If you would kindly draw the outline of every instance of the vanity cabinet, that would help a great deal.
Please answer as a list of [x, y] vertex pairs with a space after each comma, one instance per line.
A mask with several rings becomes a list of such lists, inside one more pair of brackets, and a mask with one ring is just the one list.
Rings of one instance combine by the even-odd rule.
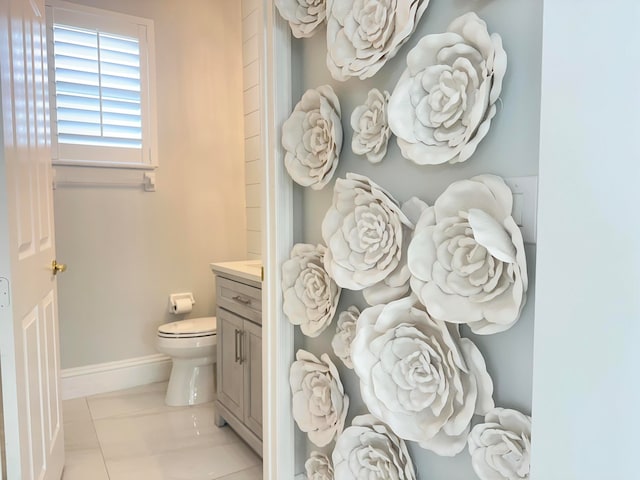
[[227, 272], [222, 272], [211, 266], [216, 274], [217, 312], [217, 380], [216, 425], [221, 426], [228, 423], [258, 454], [262, 455], [262, 320], [261, 283], [253, 280], [235, 276]]

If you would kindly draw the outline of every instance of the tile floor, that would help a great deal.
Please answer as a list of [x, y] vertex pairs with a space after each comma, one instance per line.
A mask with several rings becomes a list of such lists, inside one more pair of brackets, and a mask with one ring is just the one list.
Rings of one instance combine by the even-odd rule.
[[66, 456], [66, 463], [62, 480], [260, 480], [262, 476], [262, 461], [228, 426], [217, 428], [214, 422], [214, 407], [212, 403], [188, 407], [169, 407], [164, 404], [165, 383], [158, 383], [117, 392], [70, 400], [63, 402]]

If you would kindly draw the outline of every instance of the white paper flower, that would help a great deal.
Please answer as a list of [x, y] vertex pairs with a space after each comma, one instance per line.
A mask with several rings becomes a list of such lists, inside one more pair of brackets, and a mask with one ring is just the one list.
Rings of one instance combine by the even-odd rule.
[[353, 365], [351, 359], [351, 344], [355, 336], [357, 321], [361, 311], [355, 306], [350, 306], [347, 310], [340, 313], [338, 319], [336, 333], [333, 338], [331, 344], [335, 355], [340, 358], [347, 368], [353, 369]]
[[482, 175], [452, 183], [437, 200], [432, 208], [425, 210], [418, 223], [408, 251], [408, 263], [412, 275], [411, 287], [431, 316], [450, 322], [468, 324], [475, 334], [491, 334], [507, 330], [517, 321], [525, 303], [528, 283], [526, 261], [522, 234], [511, 216], [513, 199], [511, 191], [501, 178], [493, 175]]
[[388, 124], [386, 111], [389, 98], [389, 94], [387, 91], [381, 92], [375, 88], [369, 91], [365, 104], [355, 108], [351, 116], [351, 125], [354, 131], [352, 139], [352, 148], [353, 152], [359, 155], [366, 155], [367, 160], [373, 163], [378, 163], [383, 159], [386, 154], [388, 141], [391, 133]]
[[332, 205], [326, 214], [322, 224], [322, 235], [327, 247], [325, 258], [325, 269], [340, 287], [354, 290], [361, 290], [382, 281], [395, 270], [402, 258], [402, 245], [406, 227], [413, 228], [412, 224], [392, 197], [379, 186], [366, 177], [349, 172], [344, 179], [338, 179], [335, 184]]
[[336, 480], [384, 479], [403, 480], [415, 480], [416, 476], [413, 464], [404, 441], [396, 436], [386, 425], [372, 415], [360, 415], [354, 419], [351, 426], [345, 429], [343, 433], [338, 437], [332, 456], [334, 464]]
[[481, 480], [526, 480], [530, 479], [531, 418], [515, 410], [499, 408], [495, 408], [486, 415], [485, 422], [474, 426], [469, 436], [469, 451], [472, 457], [472, 467]]
[[289, 22], [293, 35], [297, 38], [307, 38], [314, 35], [326, 17], [326, 0], [275, 0], [274, 2], [281, 16]]
[[329, 458], [321, 452], [313, 451], [305, 463], [305, 469], [307, 477], [307, 480], [334, 480], [334, 471]]
[[295, 182], [303, 186], [308, 186], [317, 190], [323, 188], [331, 179], [337, 167], [342, 144], [343, 135], [341, 123], [341, 111], [339, 101], [330, 85], [325, 85], [314, 89], [310, 89], [306, 91], [289, 118], [284, 123], [282, 129], [282, 143], [285, 150], [285, 165], [288, 172]]
[[429, 0], [327, 0], [327, 65], [333, 77], [337, 80], [344, 81], [354, 76], [364, 79], [371, 77], [389, 60], [393, 57], [414, 31], [419, 20], [429, 4]]
[[[413, 231], [407, 227], [404, 227], [402, 250], [400, 261], [394, 271], [378, 283], [363, 289], [363, 296], [368, 305], [376, 305], [393, 301], [405, 297], [410, 290], [410, 273], [407, 262], [407, 252], [409, 243], [412, 237]], [[428, 208], [427, 204], [416, 197], [412, 197], [402, 205], [402, 211], [407, 217], [412, 224], [416, 223], [425, 209]]]
[[486, 23], [472, 12], [453, 20], [446, 33], [427, 35], [407, 54], [407, 68], [398, 82], [391, 96], [388, 109], [389, 123], [404, 157], [420, 165], [464, 162], [474, 153], [479, 143], [486, 135], [496, 111], [496, 102], [500, 94], [507, 64], [507, 57], [498, 34], [489, 34]]
[[421, 447], [445, 456], [457, 455], [464, 448], [470, 428], [470, 423], [474, 414], [484, 414], [495, 406], [492, 398], [493, 384], [480, 351], [469, 339], [461, 338], [457, 326], [430, 318], [426, 312], [413, 306], [413, 298], [409, 297], [389, 303], [368, 308], [360, 314], [355, 338], [352, 344], [352, 358], [355, 372], [360, 379], [360, 388], [363, 400], [371, 413], [386, 423], [400, 438], [418, 442]]
[[297, 350], [296, 359], [292, 364], [290, 371], [290, 383], [293, 399], [292, 414], [300, 430], [307, 433], [310, 441], [319, 447], [326, 446], [338, 435], [342, 432], [349, 404], [349, 398], [345, 393], [337, 369], [326, 353], [322, 354], [320, 360], [312, 354], [304, 350]]
[[327, 273], [324, 268], [323, 261], [326, 249], [323, 245], [295, 244], [291, 252], [290, 259], [284, 262], [282, 269], [283, 311], [293, 325], [300, 325], [302, 333], [310, 337], [317, 337], [329, 326], [335, 313], [340, 295], [340, 289]]

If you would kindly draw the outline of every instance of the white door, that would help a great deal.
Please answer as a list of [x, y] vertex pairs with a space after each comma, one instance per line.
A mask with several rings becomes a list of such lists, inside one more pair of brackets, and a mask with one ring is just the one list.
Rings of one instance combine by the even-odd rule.
[[0, 93], [1, 97], [0, 174], [0, 360], [7, 480], [59, 480], [64, 461], [64, 451], [59, 384], [59, 352], [56, 283], [51, 267], [55, 254], [49, 131], [45, 8], [43, 0], [0, 0]]

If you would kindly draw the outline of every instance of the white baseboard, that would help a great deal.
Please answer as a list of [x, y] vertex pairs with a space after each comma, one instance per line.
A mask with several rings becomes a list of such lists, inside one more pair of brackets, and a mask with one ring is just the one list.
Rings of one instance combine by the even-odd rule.
[[168, 380], [171, 369], [171, 358], [160, 353], [148, 356], [61, 370], [61, 396], [63, 400], [110, 392]]

